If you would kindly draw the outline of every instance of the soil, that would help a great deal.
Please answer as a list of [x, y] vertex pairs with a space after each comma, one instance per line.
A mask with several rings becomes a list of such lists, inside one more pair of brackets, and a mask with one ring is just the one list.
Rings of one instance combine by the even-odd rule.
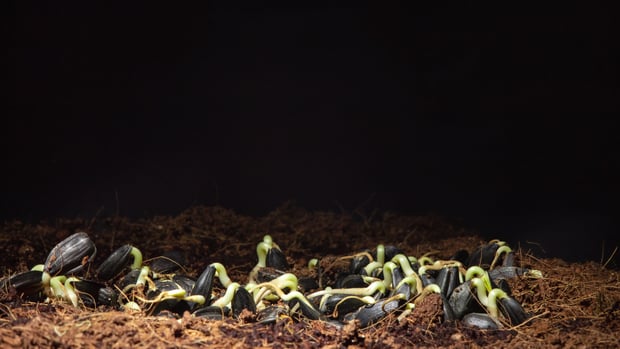
[[[299, 316], [280, 315], [274, 323], [260, 323], [252, 313], [222, 320], [210, 320], [185, 314], [181, 316], [150, 316], [142, 312], [119, 311], [102, 306], [98, 308], [74, 307], [62, 301], [36, 303], [22, 300], [13, 288], [0, 292], [0, 347], [46, 347], [61, 348], [96, 347], [130, 348], [135, 347], [162, 348], [207, 347], [220, 348], [320, 348], [398, 348], [402, 347], [441, 348], [493, 347], [498, 348], [603, 348], [620, 347], [620, 284], [618, 272], [598, 262], [568, 263], [559, 259], [539, 259], [524, 250], [516, 250], [517, 262], [520, 266], [541, 270], [544, 277], [539, 279], [521, 277], [509, 280], [513, 295], [532, 316], [526, 323], [515, 327], [505, 326], [500, 330], [479, 330], [466, 327], [460, 322], [443, 321], [441, 297], [427, 296], [409, 315], [399, 318], [394, 314], [367, 328], [361, 328], [353, 321], [340, 326]], [[10, 276], [43, 262], [54, 245], [74, 232], [86, 231], [98, 247], [95, 265], [122, 244], [129, 243], [140, 248], [148, 264], [148, 259], [172, 251], [180, 252], [184, 260], [184, 273], [197, 277], [209, 263], [220, 262], [227, 267], [231, 279], [244, 283], [256, 262], [256, 244], [268, 233], [285, 253], [293, 273], [300, 277], [314, 275], [307, 265], [310, 258], [320, 258], [321, 267], [326, 271], [324, 283], [330, 283], [330, 271], [343, 267], [340, 257], [374, 247], [379, 243], [396, 245], [409, 255], [418, 256], [431, 252], [433, 257], [446, 259], [461, 249], [472, 250], [485, 243], [480, 237], [443, 218], [430, 216], [406, 216], [384, 213], [370, 217], [322, 212], [310, 212], [292, 205], [285, 205], [259, 219], [245, 216], [220, 207], [193, 207], [177, 216], [135, 220], [119, 217], [96, 217], [89, 219], [62, 219], [33, 225], [15, 221], [6, 223], [0, 229], [0, 239], [4, 254], [0, 254], [1, 276]]]

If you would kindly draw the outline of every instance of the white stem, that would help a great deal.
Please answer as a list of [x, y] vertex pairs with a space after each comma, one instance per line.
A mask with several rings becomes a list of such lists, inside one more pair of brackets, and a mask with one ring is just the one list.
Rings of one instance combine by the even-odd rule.
[[481, 279], [476, 277], [476, 278], [471, 279], [471, 283], [475, 288], [476, 286], [477, 296], [478, 300], [485, 306], [487, 306], [489, 302], [487, 294], [487, 290], [485, 286], [485, 282]]
[[211, 266], [213, 266], [216, 271], [216, 273], [219, 278], [220, 282], [224, 287], [228, 287], [232, 282], [230, 278], [228, 277], [226, 269], [221, 263], [212, 263]]
[[487, 272], [485, 270], [478, 266], [473, 266], [469, 268], [468, 268], [466, 272], [466, 278], [465, 276], [466, 281], [467, 281], [474, 278], [480, 278], [484, 283], [485, 288], [489, 291], [492, 289], [491, 282]]
[[489, 269], [493, 269], [499, 258], [502, 254], [506, 254], [506, 255], [510, 252], [512, 252], [512, 250], [508, 245], [504, 245], [502, 246], [501, 246], [497, 249], [493, 260], [491, 264]]
[[383, 244], [379, 244], [376, 249], [377, 251], [377, 261], [381, 266], [384, 264], [385, 260], [385, 248]]
[[316, 258], [312, 258], [314, 259], [310, 259], [308, 263], [308, 269], [313, 269], [317, 267], [319, 262], [320, 261]]
[[364, 267], [364, 272], [365, 270], [366, 275], [371, 275], [373, 271], [382, 267], [382, 264], [376, 261], [372, 262], [371, 262]]
[[150, 271], [150, 268], [147, 266], [143, 266], [140, 270], [140, 272], [135, 284], [137, 286], [135, 287], [140, 287], [144, 286], [148, 278], [148, 275]]
[[225, 294], [214, 302], [211, 304], [214, 306], [221, 307], [219, 308], [226, 306], [231, 303], [232, 300], [236, 291], [240, 286], [238, 283], [234, 282], [227, 287]]
[[135, 247], [132, 246], [130, 253], [133, 257], [133, 262], [131, 267], [132, 271], [134, 269], [140, 269], [142, 265], [143, 257], [141, 251]]
[[497, 319], [499, 315], [498, 313], [497, 304], [497, 299], [502, 299], [508, 297], [506, 293], [503, 290], [496, 288], [492, 290], [491, 290], [488, 295], [488, 303], [486, 306], [489, 313], [492, 317]]
[[409, 258], [403, 254], [397, 254], [392, 258], [392, 262], [393, 262], [400, 266], [405, 276], [410, 276], [414, 274], [415, 274], [415, 272], [411, 266], [409, 262]]
[[362, 296], [366, 296], [371, 295], [378, 291], [384, 294], [386, 289], [383, 281], [379, 280], [371, 283], [370, 285], [365, 288], [349, 288], [339, 289], [323, 290], [315, 292], [307, 296], [309, 298], [314, 298], [322, 296], [328, 294], [340, 294]]
[[[419, 279], [417, 275], [414, 275], [403, 278], [395, 288], [396, 289], [400, 288], [405, 283], [409, 285], [412, 290], [415, 289], [417, 295], [419, 292], [418, 281]], [[427, 286], [427, 288], [432, 285], [436, 286], [438, 290], [439, 288], [440, 287], [434, 284], [432, 284]], [[416, 296], [414, 295], [412, 291], [412, 296]]]
[[77, 277], [70, 277], [64, 282], [65, 294], [66, 292], [65, 297], [69, 299], [74, 307], [78, 307], [78, 296], [71, 282], [75, 282], [80, 281]]
[[63, 283], [67, 280], [66, 276], [56, 276], [51, 278], [49, 282], [51, 292], [53, 296], [59, 299], [65, 299], [65, 292]]
[[383, 266], [383, 281], [386, 288], [392, 288], [393, 277], [392, 274], [394, 270], [398, 267], [394, 262], [388, 261]]

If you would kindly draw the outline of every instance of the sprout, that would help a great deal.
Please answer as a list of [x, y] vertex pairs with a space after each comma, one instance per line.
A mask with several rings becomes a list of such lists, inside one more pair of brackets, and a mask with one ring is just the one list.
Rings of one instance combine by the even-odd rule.
[[472, 286], [476, 287], [477, 295], [477, 297], [481, 304], [487, 306], [488, 304], [488, 298], [487, 294], [488, 290], [487, 284], [483, 279], [479, 278], [474, 278], [470, 280]]
[[494, 239], [496, 240], [492, 240], [487, 244], [479, 247], [469, 256], [467, 264], [468, 266], [477, 265], [489, 266], [496, 257], [496, 252], [500, 247], [505, 245], [505, 241], [501, 241]]
[[[134, 295], [135, 299], [140, 300], [142, 305], [148, 305], [147, 310], [147, 314], [151, 315], [160, 313], [163, 310], [169, 310], [181, 314], [186, 310], [188, 310], [195, 304], [203, 305], [206, 301], [205, 297], [201, 295], [188, 295], [188, 291], [180, 284], [174, 280], [166, 279], [159, 279], [153, 282], [153, 286], [146, 292], [147, 299], [146, 299], [140, 295]], [[188, 302], [194, 303], [190, 305]]]
[[289, 269], [287, 261], [286, 263], [286, 258], [278, 245], [274, 243], [270, 235], [265, 235], [262, 242], [258, 242], [256, 249], [258, 259], [257, 263], [250, 273], [248, 284], [256, 284], [256, 277], [259, 269], [270, 266], [280, 270]]
[[414, 277], [416, 280], [416, 293], [420, 293], [422, 291], [423, 285], [419, 275], [415, 272], [411, 266], [409, 258], [402, 254], [397, 254], [392, 258], [392, 262], [398, 264], [406, 277]]
[[97, 277], [101, 280], [107, 281], [112, 279], [119, 275], [128, 264], [130, 260], [133, 260], [131, 267], [132, 270], [141, 269], [143, 259], [141, 251], [132, 245], [126, 244], [117, 249], [101, 264], [97, 270]]
[[430, 294], [441, 294], [441, 289], [438, 285], [434, 284], [430, 284], [425, 287], [416, 299], [414, 304], [419, 304], [424, 298]]
[[227, 286], [225, 294], [221, 297], [212, 303], [212, 306], [223, 307], [230, 305], [231, 302], [235, 294], [235, 293], [240, 286], [238, 283], [234, 282], [232, 283], [231, 283]]
[[316, 268], [319, 264], [319, 260], [316, 258], [312, 258], [314, 259], [310, 259], [308, 263], [308, 269], [312, 269]]
[[268, 288], [272, 292], [276, 293], [277, 296], [284, 301], [291, 302], [297, 302], [300, 306], [303, 314], [311, 319], [319, 319], [321, 316], [320, 312], [313, 306], [303, 294], [298, 291], [294, 290], [288, 293], [284, 293], [284, 291], [272, 283], [268, 282], [269, 283], [263, 283], [257, 286]]
[[222, 286], [227, 287], [232, 283], [231, 279], [229, 278], [225, 267], [220, 263], [215, 262], [210, 265], [214, 267], [214, 268]]
[[[479, 278], [473, 278], [460, 285], [454, 289], [448, 300], [449, 305], [452, 310], [452, 315], [457, 319], [462, 318], [465, 314], [478, 311], [482, 311], [484, 310], [480, 304], [485, 305], [488, 303], [487, 298], [487, 291], [483, 281]], [[473, 288], [476, 288], [475, 292], [476, 296], [474, 296]]]
[[144, 286], [146, 282], [150, 281], [150, 279], [148, 276], [150, 272], [150, 268], [147, 266], [143, 266], [140, 270], [140, 272], [136, 281], [135, 284], [136, 287], [142, 287]]
[[71, 300], [70, 301], [74, 307], [78, 307], [78, 296], [72, 284], [72, 282], [78, 282], [81, 280], [76, 277], [71, 277], [67, 278], [64, 284], [65, 292], [65, 299]]
[[468, 268], [466, 272], [465, 277], [466, 280], [470, 280], [477, 277], [481, 279], [482, 280], [487, 291], [489, 291], [493, 288], [491, 282], [490, 278], [488, 274], [485, 270], [478, 266], [473, 266], [469, 268]]
[[410, 276], [414, 274], [416, 274], [412, 267], [409, 261], [409, 258], [403, 254], [397, 254], [392, 258], [392, 262], [393, 262], [400, 266], [405, 276]]
[[465, 271], [461, 262], [456, 260], [437, 260], [431, 264], [427, 264], [421, 265], [419, 269], [418, 270], [418, 274], [422, 274], [426, 273], [427, 270], [440, 270], [444, 268], [452, 267], [456, 267]]
[[71, 302], [73, 306], [78, 307], [78, 297], [72, 284], [70, 283], [80, 281], [77, 277], [56, 276], [50, 279], [50, 289], [51, 295], [57, 299], [63, 300], [67, 300]]
[[[375, 297], [367, 296], [361, 297], [357, 296], [343, 295], [333, 295], [328, 298], [325, 305], [325, 308], [321, 307], [321, 311], [326, 311], [330, 312], [332, 317], [338, 318], [347, 313], [349, 313], [358, 309], [362, 306], [376, 303]], [[335, 305], [331, 306], [327, 306], [327, 301], [338, 301]], [[329, 311], [331, 307], [333, 310]]]
[[383, 264], [378, 262], [379, 261], [375, 261], [368, 263], [363, 269], [365, 275], [372, 275], [374, 271], [379, 269], [381, 268]]
[[379, 280], [371, 283], [368, 287], [364, 288], [351, 288], [335, 289], [318, 291], [308, 295], [308, 298], [314, 298], [322, 296], [326, 294], [340, 294], [362, 296], [367, 296], [375, 294], [377, 291], [385, 294], [386, 288], [383, 281]]
[[258, 243], [256, 248], [256, 252], [258, 257], [258, 261], [256, 267], [266, 267], [267, 265], [266, 261], [267, 259], [267, 254], [269, 250], [273, 247], [273, 243], [272, 239], [270, 235], [265, 235], [262, 242]]
[[501, 289], [495, 288], [489, 292], [488, 299], [487, 308], [491, 317], [497, 319], [499, 314], [498, 313], [497, 300], [499, 300], [504, 314], [509, 318], [512, 325], [517, 325], [522, 323], [528, 319], [528, 316], [522, 307], [514, 298], [510, 297]]
[[259, 303], [263, 299], [270, 294], [273, 287], [282, 290], [287, 289], [291, 291], [296, 290], [298, 285], [298, 279], [294, 274], [290, 273], [286, 273], [268, 282], [262, 283], [257, 285], [247, 286], [246, 288], [254, 293], [254, 302]]
[[507, 245], [502, 245], [496, 250], [494, 258], [490, 265], [489, 269], [493, 269], [495, 265], [499, 259], [502, 254], [506, 254], [504, 255], [508, 256], [508, 254], [512, 252], [512, 249]]
[[[403, 278], [400, 283], [398, 283], [394, 289], [397, 291], [397, 294], [403, 294], [401, 289], [406, 285], [408, 286], [409, 290], [417, 290], [418, 286], [419, 279], [416, 275], [413, 275]], [[417, 291], [415, 294], [412, 292], [408, 292], [414, 295], [419, 293]], [[411, 297], [411, 295], [407, 296], [406, 294], [407, 299]]]
[[394, 262], [388, 261], [383, 266], [383, 281], [386, 288], [391, 289], [392, 289], [394, 285], [392, 285], [393, 281], [393, 271], [399, 267]]
[[383, 244], [378, 244], [376, 248], [376, 261], [372, 261], [372, 259], [368, 259], [370, 261], [363, 269], [366, 275], [370, 275], [378, 269], [380, 269], [384, 265], [385, 261], [386, 255], [393, 255], [391, 254], [401, 251], [393, 246], [388, 246], [387, 250]]
[[422, 256], [416, 261], [422, 266], [427, 265], [431, 265], [435, 262], [428, 256]]
[[377, 254], [377, 261], [381, 267], [384, 264], [385, 260], [385, 247], [383, 244], [379, 244], [376, 248]]
[[39, 301], [43, 293], [51, 298], [71, 301], [74, 306], [78, 305], [78, 298], [71, 283], [80, 280], [73, 277], [67, 278], [67, 275], [71, 275], [83, 272], [91, 262], [97, 251], [95, 246], [86, 233], [81, 232], [70, 235], [55, 246], [49, 254], [45, 263], [36, 265], [29, 271], [16, 275], [1, 282], [2, 288], [7, 285], [12, 285], [18, 292]]
[[498, 315], [497, 300], [499, 298], [504, 298], [509, 296], [502, 290], [497, 288], [492, 290], [489, 292], [487, 305], [485, 304], [488, 310], [490, 315], [495, 318], [498, 318], [499, 314]]

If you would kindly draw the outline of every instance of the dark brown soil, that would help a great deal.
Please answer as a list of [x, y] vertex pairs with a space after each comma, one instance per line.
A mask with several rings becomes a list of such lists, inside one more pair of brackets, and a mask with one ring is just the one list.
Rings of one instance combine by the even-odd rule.
[[[371, 327], [362, 329], [351, 322], [340, 328], [325, 322], [282, 316], [273, 324], [259, 324], [252, 315], [220, 321], [192, 317], [187, 313], [180, 319], [105, 309], [75, 308], [62, 302], [36, 303], [22, 301], [14, 291], [6, 290], [0, 294], [0, 347], [48, 347], [61, 348], [96, 347], [132, 348], [220, 347], [235, 348], [267, 347], [326, 348], [389, 347], [452, 348], [491, 347], [499, 348], [536, 347], [607, 348], [620, 346], [620, 283], [618, 273], [594, 262], [570, 264], [558, 259], [538, 259], [519, 249], [517, 264], [543, 271], [543, 279], [516, 278], [510, 281], [514, 296], [533, 317], [525, 324], [496, 331], [476, 330], [464, 327], [461, 322], [443, 322], [441, 298], [428, 296], [408, 316], [401, 319], [391, 315]], [[478, 236], [438, 217], [413, 217], [385, 214], [367, 219], [343, 214], [309, 212], [288, 204], [261, 218], [250, 218], [219, 207], [194, 207], [175, 217], [156, 217], [146, 220], [129, 220], [122, 217], [62, 220], [37, 225], [9, 222], [0, 228], [0, 244], [4, 247], [0, 257], [1, 275], [6, 276], [25, 271], [44, 260], [55, 244], [74, 232], [86, 231], [99, 247], [95, 265], [123, 243], [130, 243], [140, 248], [147, 260], [171, 250], [179, 250], [185, 259], [185, 273], [196, 276], [211, 262], [220, 262], [226, 266], [232, 279], [243, 284], [256, 261], [255, 247], [265, 234], [270, 234], [285, 252], [294, 274], [301, 276], [313, 274], [306, 266], [311, 258], [321, 258], [321, 265], [328, 271], [339, 267], [340, 257], [383, 243], [396, 245], [410, 255], [419, 256], [431, 251], [436, 258], [447, 258], [460, 249], [471, 250], [484, 243]]]

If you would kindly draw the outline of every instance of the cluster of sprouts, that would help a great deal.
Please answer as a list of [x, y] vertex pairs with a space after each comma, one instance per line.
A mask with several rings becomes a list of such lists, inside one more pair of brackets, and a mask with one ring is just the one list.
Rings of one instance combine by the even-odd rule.
[[[487, 329], [496, 329], [506, 325], [517, 325], [526, 321], [529, 315], [512, 295], [506, 280], [515, 277], [542, 278], [541, 272], [514, 266], [515, 256], [510, 247], [502, 241], [494, 240], [480, 247], [470, 254], [466, 253], [444, 260], [435, 260], [426, 254], [418, 258], [407, 255], [395, 246], [379, 244], [375, 249], [361, 252], [348, 257], [350, 269], [341, 271], [333, 283], [320, 288], [321, 281], [311, 280], [303, 286], [297, 276], [291, 272], [285, 254], [268, 234], [256, 246], [257, 263], [249, 272], [246, 282], [231, 279], [222, 263], [210, 263], [197, 278], [179, 273], [180, 264], [172, 260], [144, 265], [141, 250], [131, 245], [122, 245], [102, 262], [91, 276], [88, 271], [96, 252], [95, 246], [86, 233], [75, 233], [54, 247], [44, 264], [38, 265], [31, 270], [0, 281], [1, 288], [14, 287], [23, 297], [37, 301], [62, 300], [77, 306], [103, 306], [140, 311], [155, 315], [164, 312], [181, 315], [187, 312], [195, 316], [219, 319], [229, 316], [238, 316], [244, 311], [252, 313], [263, 322], [274, 322], [279, 314], [296, 314], [307, 319], [333, 322], [340, 324], [355, 320], [363, 327], [373, 324], [390, 314], [396, 314], [399, 320], [415, 314], [416, 306], [431, 294], [439, 294], [443, 304], [443, 317], [445, 321], [463, 321], [466, 325]], [[308, 268], [321, 270], [321, 261], [314, 257], [308, 264]], [[265, 269], [277, 271], [276, 275], [264, 276]]]

